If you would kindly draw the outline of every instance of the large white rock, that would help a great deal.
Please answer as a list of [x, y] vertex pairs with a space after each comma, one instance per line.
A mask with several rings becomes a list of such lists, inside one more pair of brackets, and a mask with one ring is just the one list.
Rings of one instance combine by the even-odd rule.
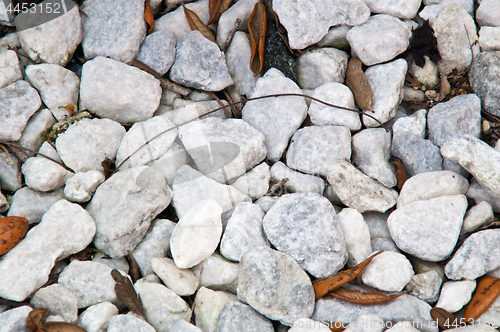
[[39, 223], [44, 215], [50, 208], [54, 204], [58, 201], [64, 198], [63, 192], [61, 189], [46, 193], [33, 190], [26, 186], [15, 192], [10, 201], [10, 208], [8, 211], [7, 216], [17, 216], [26, 218], [30, 224]]
[[369, 7], [372, 13], [382, 14], [386, 14], [403, 19], [412, 19], [416, 15], [419, 8], [421, 4], [421, 0], [413, 0], [409, 1], [403, 0], [364, 0]]
[[363, 271], [362, 276], [363, 283], [370, 286], [386, 291], [399, 291], [403, 290], [406, 284], [410, 282], [414, 275], [412, 266], [409, 260], [404, 255], [394, 252], [388, 251], [382, 253], [373, 259], [366, 267]]
[[347, 265], [351, 267], [357, 265], [366, 259], [372, 253], [370, 233], [368, 226], [365, 221], [362, 214], [357, 211], [357, 210], [349, 208], [344, 208], [338, 215], [338, 220], [345, 240], [348, 257]]

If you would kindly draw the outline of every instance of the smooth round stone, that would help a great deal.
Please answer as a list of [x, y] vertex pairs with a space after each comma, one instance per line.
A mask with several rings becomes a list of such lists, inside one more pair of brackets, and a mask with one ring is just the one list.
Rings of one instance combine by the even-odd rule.
[[89, 307], [79, 316], [79, 320], [80, 326], [87, 330], [87, 332], [101, 332], [107, 328], [109, 320], [114, 316], [118, 314], [118, 310], [116, 306], [110, 302], [105, 301], [95, 305]]
[[451, 313], [457, 312], [465, 305], [471, 300], [472, 294], [476, 287], [476, 280], [465, 280], [463, 281], [449, 281], [444, 284], [441, 290], [440, 296], [436, 306], [445, 310]]
[[362, 278], [364, 284], [386, 291], [401, 291], [410, 282], [414, 275], [412, 266], [408, 259], [403, 255], [395, 252], [388, 251], [382, 253], [374, 258], [366, 267], [363, 271]]
[[342, 230], [346, 245], [346, 249], [348, 254], [348, 260], [347, 265], [351, 267], [357, 265], [363, 261], [373, 252], [370, 243], [370, 234], [369, 229], [361, 213], [354, 209], [348, 208], [344, 208], [338, 215], [338, 220]]

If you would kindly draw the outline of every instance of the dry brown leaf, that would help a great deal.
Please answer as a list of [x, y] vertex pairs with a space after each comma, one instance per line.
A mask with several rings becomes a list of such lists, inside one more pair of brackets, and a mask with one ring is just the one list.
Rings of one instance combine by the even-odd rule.
[[349, 62], [347, 67], [345, 83], [350, 89], [352, 91], [356, 104], [360, 109], [365, 110], [372, 110], [372, 93], [371, 86], [365, 74], [362, 69], [362, 61], [358, 58], [352, 58]]
[[74, 112], [74, 105], [70, 104], [68, 104], [64, 106], [61, 107], [67, 110], [70, 116], [73, 116], [74, 115], [73, 110]]
[[484, 276], [478, 283], [476, 289], [472, 298], [465, 308], [464, 314], [464, 318], [467, 322], [469, 321], [473, 321], [479, 318], [491, 305], [500, 294], [500, 278], [497, 278], [488, 276]]
[[447, 76], [442, 73], [440, 73], [440, 89], [438, 101], [440, 101], [444, 99], [450, 92], [451, 91], [451, 87], [447, 79]]
[[43, 326], [45, 320], [45, 316], [47, 312], [47, 308], [34, 308], [28, 315], [26, 319], [26, 323], [29, 330], [34, 332], [35, 331]]
[[400, 191], [407, 179], [407, 176], [402, 163], [400, 159], [395, 157], [393, 157], [391, 161], [396, 167], [396, 171], [397, 187]]
[[71, 323], [59, 322], [48, 322], [43, 325], [43, 331], [46, 332], [86, 332], [86, 330], [76, 325]]
[[0, 256], [6, 253], [16, 246], [22, 239], [25, 235], [29, 228], [29, 224], [26, 218], [14, 216], [0, 218]]
[[334, 332], [341, 332], [345, 330], [346, 328], [346, 324], [340, 322], [337, 322], [329, 324], [329, 329]]
[[47, 308], [34, 308], [28, 315], [26, 319], [26, 323], [29, 330], [35, 332], [86, 332], [86, 330], [76, 325], [71, 323], [59, 322], [53, 322], [45, 323], [45, 320], [47, 312]]
[[129, 269], [130, 275], [134, 284], [141, 276], [136, 262], [131, 252], [129, 251], [128, 250], [127, 255], [129, 265]]
[[375, 257], [385, 251], [381, 250], [374, 254], [361, 263], [356, 266], [344, 271], [339, 272], [338, 274], [327, 279], [316, 281], [313, 283], [314, 291], [315, 289], [316, 300], [321, 298], [328, 293], [342, 286], [355, 279], [362, 271], [371, 261]]
[[209, 13], [210, 17], [208, 22], [207, 23], [208, 25], [214, 23], [215, 26], [217, 24], [220, 17], [232, 4], [232, 0], [209, 0]]
[[183, 4], [182, 4], [186, 18], [192, 30], [197, 30], [201, 32], [204, 37], [215, 43], [216, 41], [214, 35], [207, 25], [204, 24], [195, 12], [190, 10]]
[[441, 329], [445, 330], [459, 326], [457, 317], [453, 314], [449, 312], [444, 309], [436, 307], [436, 308], [431, 309], [430, 314], [434, 321], [436, 321]]
[[123, 303], [128, 308], [133, 312], [140, 315], [146, 319], [145, 312], [140, 298], [137, 294], [132, 284], [129, 279], [121, 275], [119, 271], [115, 269], [111, 270], [111, 275], [116, 283], [114, 288], [117, 297], [119, 301]]
[[155, 24], [154, 16], [152, 10], [152, 9], [148, 1], [146, 0], [145, 1], [145, 10], [144, 14], [145, 20], [149, 27], [147, 33], [150, 34], [153, 32], [154, 32]]
[[328, 293], [332, 296], [346, 301], [355, 303], [360, 304], [378, 304], [385, 303], [398, 297], [406, 293], [407, 292], [402, 292], [395, 294], [388, 295], [381, 292], [362, 292], [358, 290], [351, 290], [341, 287], [336, 289]]
[[264, 55], [265, 37], [267, 26], [267, 17], [266, 10], [264, 4], [260, 3], [255, 3], [254, 9], [252, 13], [248, 22], [248, 28], [252, 51], [251, 50], [250, 68], [255, 76], [262, 70], [264, 59]]

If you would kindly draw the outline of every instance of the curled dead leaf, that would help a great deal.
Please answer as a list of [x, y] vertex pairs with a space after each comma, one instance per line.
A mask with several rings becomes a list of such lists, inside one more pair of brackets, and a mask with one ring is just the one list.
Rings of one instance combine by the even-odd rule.
[[46, 314], [47, 314], [47, 309], [45, 308], [34, 308], [28, 315], [26, 319], [26, 323], [29, 330], [34, 332], [38, 330], [37, 329], [42, 327], [44, 323]]
[[500, 294], [500, 278], [498, 278], [487, 276], [483, 276], [479, 281], [477, 285], [476, 289], [472, 298], [465, 308], [464, 314], [464, 318], [467, 322], [477, 320], [491, 305]]
[[387, 295], [387, 294], [380, 292], [362, 292], [358, 290], [351, 290], [341, 287], [336, 289], [328, 294], [332, 296], [346, 301], [355, 303], [360, 304], [378, 304], [385, 303], [403, 295], [407, 292], [400, 292], [396, 294]]
[[61, 107], [67, 110], [70, 116], [73, 116], [74, 115], [73, 111], [74, 113], [74, 105], [70, 104], [68, 104], [64, 106]]
[[438, 101], [440, 101], [444, 99], [450, 92], [451, 91], [451, 87], [447, 79], [447, 76], [442, 73], [440, 73], [440, 89]]
[[452, 328], [459, 326], [457, 317], [453, 314], [449, 312], [444, 309], [436, 307], [436, 308], [431, 309], [430, 313], [433, 320], [437, 322], [440, 328], [444, 330]]
[[150, 34], [154, 31], [155, 26], [155, 22], [153, 12], [151, 7], [148, 1], [146, 0], [145, 1], [145, 10], [144, 14], [145, 20], [149, 27], [147, 33]]
[[400, 159], [395, 157], [393, 157], [390, 162], [394, 164], [396, 167], [396, 171], [397, 187], [400, 191], [407, 179], [407, 176], [403, 165]]
[[231, 6], [233, 1], [231, 0], [209, 0], [209, 13], [210, 17], [208, 22], [206, 23], [208, 24], [212, 24], [216, 25], [221, 15]]
[[34, 308], [28, 315], [26, 319], [26, 323], [29, 330], [33, 332], [86, 332], [86, 330], [76, 325], [71, 323], [59, 322], [50, 322], [46, 323], [45, 321], [47, 313], [47, 308]]
[[365, 74], [362, 69], [362, 61], [358, 58], [352, 58], [349, 62], [347, 68], [346, 74], [345, 85], [349, 87], [353, 94], [356, 104], [360, 109], [365, 110], [372, 110], [372, 93], [371, 86]]
[[207, 25], [205, 25], [194, 11], [190, 10], [183, 4], [182, 4], [186, 18], [192, 30], [197, 30], [201, 32], [204, 37], [215, 43], [216, 42], [215, 37], [211, 30], [209, 29]]
[[122, 276], [118, 270], [114, 269], [111, 271], [111, 275], [115, 282], [116, 283], [114, 288], [117, 297], [119, 301], [123, 303], [128, 308], [133, 312], [140, 315], [146, 319], [145, 312], [140, 298], [137, 294], [130, 280], [126, 277]]
[[342, 286], [355, 279], [362, 271], [371, 261], [375, 257], [385, 251], [381, 250], [374, 254], [356, 266], [344, 271], [339, 272], [338, 274], [329, 278], [323, 280], [315, 281], [313, 284], [313, 286], [317, 300], [321, 298], [328, 293]]
[[260, 3], [255, 3], [254, 9], [252, 13], [248, 22], [248, 28], [252, 51], [251, 52], [250, 67], [255, 77], [262, 69], [264, 60], [264, 55], [265, 37], [267, 26], [267, 17], [266, 10], [264, 4]]
[[6, 253], [16, 246], [22, 239], [25, 235], [29, 228], [29, 224], [26, 218], [14, 216], [0, 218], [0, 256]]
[[332, 323], [329, 325], [329, 329], [334, 332], [341, 332], [345, 330], [347, 326], [347, 325], [341, 322], [334, 322], [336, 323]]

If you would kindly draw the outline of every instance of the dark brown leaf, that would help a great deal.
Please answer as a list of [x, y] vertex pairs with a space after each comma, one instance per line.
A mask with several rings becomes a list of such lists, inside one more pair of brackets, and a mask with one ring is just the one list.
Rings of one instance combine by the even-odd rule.
[[500, 294], [500, 279], [498, 278], [488, 276], [484, 276], [478, 283], [476, 289], [472, 298], [465, 308], [464, 317], [466, 321], [473, 321], [479, 318], [491, 305]]
[[338, 274], [327, 279], [316, 281], [313, 284], [316, 296], [316, 300], [321, 298], [328, 293], [342, 286], [355, 279], [362, 271], [371, 261], [375, 257], [385, 251], [381, 250], [374, 254], [361, 263], [356, 266], [344, 271], [339, 272]]
[[149, 27], [147, 33], [150, 34], [153, 32], [154, 32], [155, 24], [154, 16], [152, 10], [152, 9], [148, 1], [146, 0], [145, 1], [145, 10], [144, 14], [145, 20], [147, 24]]
[[208, 25], [214, 23], [214, 25], [217, 24], [220, 17], [222, 13], [224, 13], [232, 4], [233, 0], [209, 0], [209, 13], [210, 17], [208, 22], [207, 23]]
[[341, 322], [336, 322], [334, 323], [330, 323], [329, 325], [329, 329], [334, 332], [341, 332], [345, 330], [347, 325]]
[[255, 77], [262, 69], [264, 60], [264, 55], [265, 37], [267, 25], [267, 17], [266, 10], [264, 4], [260, 3], [255, 3], [254, 9], [252, 13], [248, 22], [248, 28], [252, 51], [251, 52], [250, 67]]
[[372, 110], [372, 93], [371, 86], [365, 74], [362, 69], [362, 61], [358, 58], [352, 58], [349, 62], [347, 67], [345, 83], [350, 89], [352, 91], [356, 104], [360, 109], [365, 110]]
[[407, 292], [402, 292], [395, 294], [388, 295], [381, 292], [362, 292], [358, 290], [351, 290], [341, 287], [336, 289], [328, 294], [332, 296], [340, 299], [359, 304], [378, 304], [385, 303], [398, 297], [406, 293]]
[[188, 9], [182, 4], [186, 18], [192, 30], [197, 30], [201, 32], [204, 37], [215, 43], [216, 41], [214, 36], [212, 32], [208, 27], [208, 26], [204, 24], [195, 12]]
[[146, 320], [146, 317], [142, 303], [140, 298], [137, 294], [132, 284], [129, 279], [121, 275], [119, 271], [115, 269], [111, 270], [111, 275], [116, 283], [115, 286], [115, 292], [118, 299], [122, 303], [133, 312], [144, 317]]
[[436, 321], [441, 329], [445, 330], [459, 326], [457, 317], [453, 314], [449, 312], [444, 309], [435, 307], [437, 308], [435, 308], [431, 309], [430, 314], [434, 321]]
[[141, 276], [136, 262], [131, 252], [129, 251], [128, 250], [127, 255], [129, 266], [129, 272], [132, 279], [132, 281], [135, 285], [135, 283]]
[[43, 331], [50, 332], [86, 332], [86, 330], [76, 325], [71, 323], [59, 322], [48, 322], [43, 325]]
[[34, 308], [28, 315], [26, 319], [26, 323], [29, 330], [34, 332], [35, 331], [43, 326], [45, 320], [45, 316], [47, 312], [47, 308]]
[[396, 167], [396, 171], [397, 187], [400, 191], [407, 179], [406, 173], [403, 165], [400, 159], [395, 157], [394, 156], [391, 160], [391, 164], [392, 162]]
[[0, 255], [5, 254], [13, 248], [22, 240], [29, 228], [29, 224], [26, 218], [13, 216], [6, 217], [0, 218]]

